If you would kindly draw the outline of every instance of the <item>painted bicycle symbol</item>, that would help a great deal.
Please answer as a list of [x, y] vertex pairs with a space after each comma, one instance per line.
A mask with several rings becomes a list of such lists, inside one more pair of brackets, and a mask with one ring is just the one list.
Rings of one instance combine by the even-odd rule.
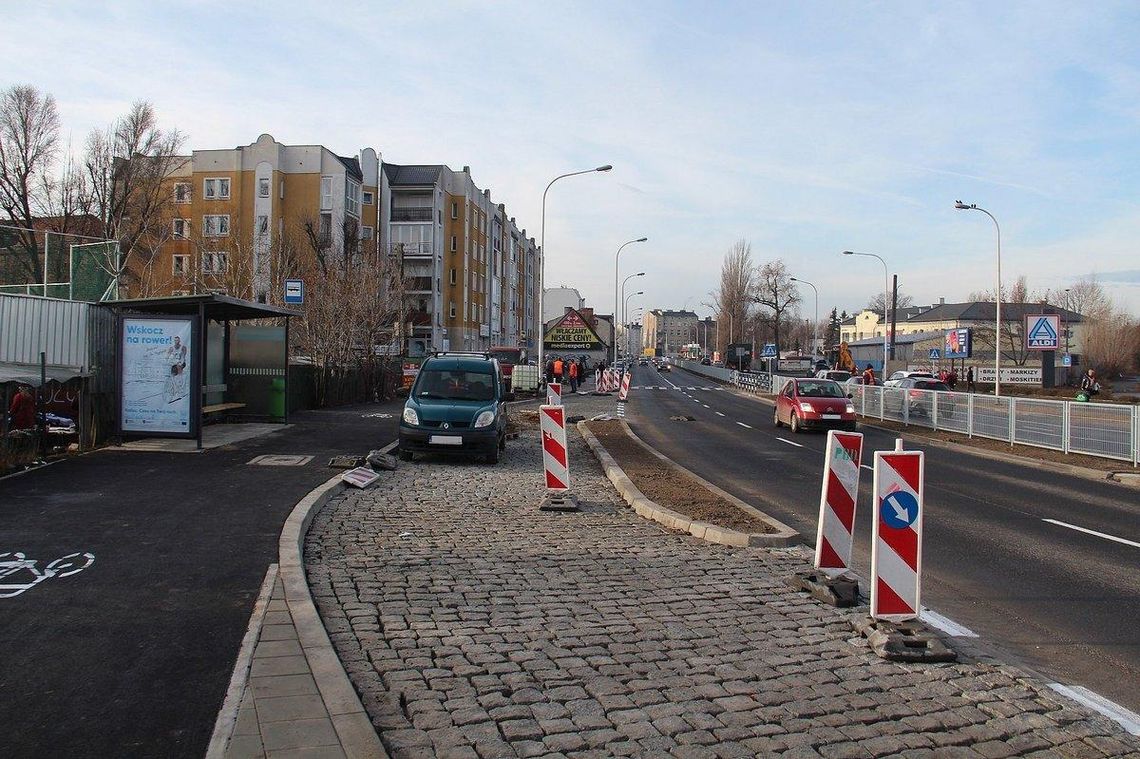
[[90, 553], [73, 553], [51, 561], [42, 570], [37, 567], [38, 561], [26, 558], [25, 553], [0, 553], [0, 599], [17, 596], [41, 582], [56, 577], [69, 577], [89, 567], [94, 561], [94, 555]]

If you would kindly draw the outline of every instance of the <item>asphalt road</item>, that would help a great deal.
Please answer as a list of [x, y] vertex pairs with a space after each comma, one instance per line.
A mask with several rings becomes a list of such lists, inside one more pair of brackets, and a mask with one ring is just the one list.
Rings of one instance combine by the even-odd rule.
[[[203, 757], [254, 603], [269, 564], [276, 562], [279, 530], [298, 499], [336, 472], [327, 467], [330, 455], [365, 452], [394, 440], [402, 402], [308, 412], [294, 415], [294, 426], [267, 436], [199, 454], [174, 454], [101, 451], [0, 481], [0, 552], [20, 552], [43, 568], [49, 561], [78, 551], [94, 554], [94, 563], [75, 575], [44, 580], [16, 596], [0, 597], [0, 715], [0, 755], [16, 757]], [[260, 454], [303, 454], [315, 456], [311, 463], [297, 467], [250, 466], [246, 463]], [[0, 580], [5, 584], [32, 577], [27, 572]], [[384, 412], [389, 418], [364, 416]]]
[[[1062, 683], [1082, 685], [1137, 711], [1140, 703], [1140, 548], [1044, 521], [1048, 519], [1140, 543], [1140, 490], [1060, 473], [1035, 463], [1017, 464], [915, 443], [906, 448], [926, 450], [926, 513], [924, 519], [923, 604], [977, 632], [990, 647]], [[650, 367], [635, 367], [626, 420], [645, 441], [684, 466], [801, 531], [809, 542], [815, 542], [825, 439], [825, 433], [794, 434], [773, 424], [773, 406], [735, 393], [709, 379], [678, 370], [662, 374]], [[871, 472], [864, 468], [855, 529], [855, 570], [869, 578]], [[872, 451], [893, 449], [895, 434], [862, 425], [865, 466], [872, 463]], [[671, 421], [671, 415], [694, 416], [695, 421]]]

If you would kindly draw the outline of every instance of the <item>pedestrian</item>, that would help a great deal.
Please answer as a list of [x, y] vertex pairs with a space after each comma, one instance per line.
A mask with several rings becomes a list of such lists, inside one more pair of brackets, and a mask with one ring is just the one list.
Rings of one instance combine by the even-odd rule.
[[967, 392], [973, 393], [976, 389], [975, 382], [975, 368], [971, 365], [967, 370], [966, 380], [967, 382]]
[[29, 430], [35, 428], [35, 402], [29, 386], [25, 385], [20, 387], [17, 393], [13, 398], [9, 410], [12, 430]]
[[545, 371], [545, 375], [547, 384], [548, 384], [554, 381], [554, 359], [548, 359], [546, 364]]
[[1082, 378], [1080, 386], [1080, 389], [1086, 393], [1090, 398], [1098, 394], [1100, 390], [1100, 384], [1097, 380], [1095, 370], [1090, 368]]
[[875, 385], [875, 378], [873, 366], [869, 363], [868, 363], [862, 375], [862, 385]]
[[569, 376], [571, 392], [575, 393], [577, 392], [579, 372], [578, 365], [576, 361], [571, 360], [569, 363]]
[[952, 368], [947, 374], [946, 383], [952, 391], [956, 390], [957, 376], [955, 370]]
[[562, 357], [557, 357], [554, 359], [553, 372], [555, 382], [562, 383], [563, 381], [564, 363]]

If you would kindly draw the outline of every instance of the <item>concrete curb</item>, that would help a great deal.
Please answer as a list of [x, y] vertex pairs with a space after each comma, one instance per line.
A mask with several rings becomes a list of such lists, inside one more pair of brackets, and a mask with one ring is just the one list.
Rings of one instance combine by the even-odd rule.
[[313, 519], [323, 506], [346, 488], [338, 473], [299, 501], [286, 521], [279, 540], [279, 570], [289, 608], [303, 653], [345, 753], [349, 757], [386, 757], [378, 735], [333, 647], [311, 596], [303, 564], [304, 540]]
[[622, 422], [623, 429], [634, 440], [677, 471], [691, 477], [702, 484], [712, 492], [746, 512], [770, 525], [776, 532], [763, 534], [742, 532], [693, 519], [660, 505], [646, 497], [633, 483], [583, 421], [577, 424], [577, 429], [598, 459], [610, 480], [621, 495], [639, 516], [658, 522], [668, 528], [685, 532], [708, 542], [737, 547], [754, 546], [767, 546], [784, 547], [801, 543], [802, 539], [799, 533], [695, 475], [651, 448], [632, 433], [626, 423]]

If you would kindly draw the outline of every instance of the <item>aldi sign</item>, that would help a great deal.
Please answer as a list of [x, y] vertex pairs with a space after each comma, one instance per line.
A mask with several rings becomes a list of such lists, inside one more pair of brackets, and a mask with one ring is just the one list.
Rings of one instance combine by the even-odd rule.
[[1060, 316], [1055, 314], [1043, 314], [1039, 315], [1027, 315], [1025, 324], [1026, 350], [1057, 350], [1059, 346], [1060, 324]]

